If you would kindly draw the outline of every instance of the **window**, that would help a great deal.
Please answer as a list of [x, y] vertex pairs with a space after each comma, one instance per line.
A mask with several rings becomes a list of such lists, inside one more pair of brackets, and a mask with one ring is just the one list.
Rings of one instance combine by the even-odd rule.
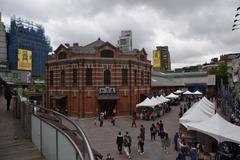
[[145, 72], [141, 71], [141, 83], [143, 86], [144, 82], [144, 73]]
[[101, 51], [101, 57], [108, 58], [112, 58], [113, 56], [113, 52], [110, 50], [105, 50]]
[[111, 83], [111, 73], [107, 68], [104, 72], [104, 84], [106, 85], [110, 85]]
[[77, 69], [74, 68], [73, 71], [72, 75], [73, 77], [72, 76], [73, 80], [73, 85], [76, 85], [77, 83]]
[[92, 69], [91, 68], [87, 68], [86, 71], [86, 85], [92, 85]]
[[50, 71], [50, 85], [53, 85], [53, 71]]
[[127, 85], [128, 83], [128, 70], [126, 69], [122, 69], [122, 83], [123, 85]]
[[137, 70], [135, 68], [134, 73], [134, 82], [136, 86], [137, 84]]
[[66, 56], [65, 52], [60, 52], [58, 56], [58, 59], [65, 59], [66, 57]]
[[63, 69], [61, 72], [61, 85], [63, 86], [65, 82], [65, 71]]

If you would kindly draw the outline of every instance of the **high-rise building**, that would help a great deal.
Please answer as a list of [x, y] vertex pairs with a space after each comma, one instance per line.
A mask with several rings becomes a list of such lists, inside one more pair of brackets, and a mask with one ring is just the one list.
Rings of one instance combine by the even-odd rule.
[[121, 31], [121, 34], [119, 38], [118, 43], [119, 49], [123, 52], [128, 52], [132, 51], [132, 34], [131, 30], [123, 30], [125, 31]]
[[1, 20], [1, 11], [0, 14], [0, 68], [7, 68], [7, 48], [6, 33], [5, 26], [3, 22]]
[[153, 53], [153, 69], [156, 71], [170, 71], [171, 69], [171, 65], [170, 54], [168, 48], [168, 46], [156, 46], [157, 50], [154, 50]]
[[50, 43], [49, 39], [45, 36], [44, 29], [41, 25], [35, 24], [33, 22], [25, 20], [21, 18], [17, 18], [13, 17], [11, 20], [10, 28], [9, 32], [8, 55], [8, 60], [9, 68], [12, 70], [20, 70], [31, 71], [32, 76], [38, 77], [40, 76], [44, 76], [45, 70], [45, 61], [47, 60], [48, 54], [51, 50]]

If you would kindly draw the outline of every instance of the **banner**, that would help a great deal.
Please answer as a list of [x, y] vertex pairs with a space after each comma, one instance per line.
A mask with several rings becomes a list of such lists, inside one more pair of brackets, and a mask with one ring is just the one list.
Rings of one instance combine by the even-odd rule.
[[156, 50], [154, 51], [153, 52], [153, 67], [156, 68], [154, 67], [159, 68], [160, 68], [160, 64], [161, 66], [160, 61], [160, 57], [161, 59], [160, 55], [160, 51]]
[[18, 49], [18, 70], [32, 70], [32, 51], [28, 50], [20, 49]]

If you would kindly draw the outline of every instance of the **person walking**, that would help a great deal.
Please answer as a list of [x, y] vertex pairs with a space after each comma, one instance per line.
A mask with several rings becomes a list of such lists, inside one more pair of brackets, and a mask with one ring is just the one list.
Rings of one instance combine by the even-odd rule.
[[124, 150], [128, 158], [131, 159], [131, 157], [129, 151], [129, 139], [125, 133], [123, 140], [123, 144]]
[[141, 124], [140, 130], [140, 134], [142, 134], [145, 138], [145, 127], [142, 125]]
[[6, 84], [4, 95], [7, 102], [7, 111], [10, 111], [10, 105], [12, 97], [12, 93], [9, 86], [7, 85]]
[[181, 151], [180, 151], [176, 159], [177, 160], [186, 160], [185, 154]]
[[120, 131], [117, 136], [117, 140], [116, 141], [119, 153], [120, 154], [122, 154], [123, 138], [123, 136]]
[[140, 149], [140, 150], [137, 151], [141, 153], [140, 154], [141, 156], [144, 152], [144, 142], [145, 138], [144, 140], [144, 135], [140, 134], [140, 136], [138, 136], [138, 145]]
[[153, 141], [155, 141], [156, 129], [155, 124], [154, 126], [154, 122], [150, 128], [151, 137], [151, 141], [155, 140]]
[[160, 121], [160, 132], [164, 132], [164, 125], [161, 119]]
[[160, 135], [160, 126], [159, 122], [157, 122], [156, 127], [156, 133], [159, 137]]
[[177, 150], [178, 152], [178, 146], [179, 134], [177, 130], [176, 132], [173, 139], [174, 143], [174, 146], [176, 147], [174, 147], [176, 152]]
[[192, 144], [191, 148], [189, 152], [189, 153], [191, 160], [197, 160], [197, 150], [194, 144]]
[[168, 133], [165, 133], [164, 142], [164, 151], [168, 154], [169, 153], [169, 149], [171, 142], [170, 137], [169, 139]]
[[165, 146], [165, 138], [164, 140], [165, 136], [165, 132], [161, 131], [163, 132], [160, 132], [161, 145], [163, 150], [164, 150]]
[[131, 154], [131, 147], [132, 139], [130, 135], [129, 136], [128, 132], [126, 132], [126, 135], [128, 139], [129, 144], [128, 142], [129, 153]]
[[134, 114], [132, 117], [132, 126], [130, 127], [134, 127], [133, 126], [137, 127], [136, 124], [136, 116]]

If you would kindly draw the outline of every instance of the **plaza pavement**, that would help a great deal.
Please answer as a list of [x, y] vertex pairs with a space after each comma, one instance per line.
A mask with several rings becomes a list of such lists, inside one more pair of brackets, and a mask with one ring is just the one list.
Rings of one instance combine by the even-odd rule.
[[[175, 160], [177, 156], [178, 152], [174, 151], [174, 144], [172, 143], [173, 137], [176, 131], [179, 127], [178, 118], [179, 106], [171, 106], [172, 109], [170, 113], [165, 113], [162, 117], [155, 120], [156, 121], [151, 121], [137, 120], [137, 128], [131, 128], [131, 124], [132, 120], [130, 116], [122, 117], [117, 117], [116, 122], [116, 126], [112, 126], [109, 120], [105, 120], [103, 127], [95, 126], [94, 123], [94, 119], [75, 119], [75, 122], [83, 128], [87, 135], [94, 149], [95, 149], [103, 155], [105, 160], [107, 153], [110, 153], [114, 160], [124, 160], [128, 159], [125, 154], [119, 155], [117, 148], [116, 141], [116, 136], [120, 130], [124, 135], [127, 130], [132, 138], [132, 160]], [[164, 153], [161, 148], [161, 144], [160, 139], [157, 135], [156, 137], [156, 141], [151, 142], [150, 135], [150, 127], [153, 122], [156, 124], [160, 119], [163, 121], [165, 129], [171, 139], [171, 145], [169, 149], [169, 154]], [[140, 125], [143, 124], [145, 128], [145, 140], [144, 149], [145, 151], [143, 155], [140, 155], [137, 151], [137, 137], [140, 133]]]

